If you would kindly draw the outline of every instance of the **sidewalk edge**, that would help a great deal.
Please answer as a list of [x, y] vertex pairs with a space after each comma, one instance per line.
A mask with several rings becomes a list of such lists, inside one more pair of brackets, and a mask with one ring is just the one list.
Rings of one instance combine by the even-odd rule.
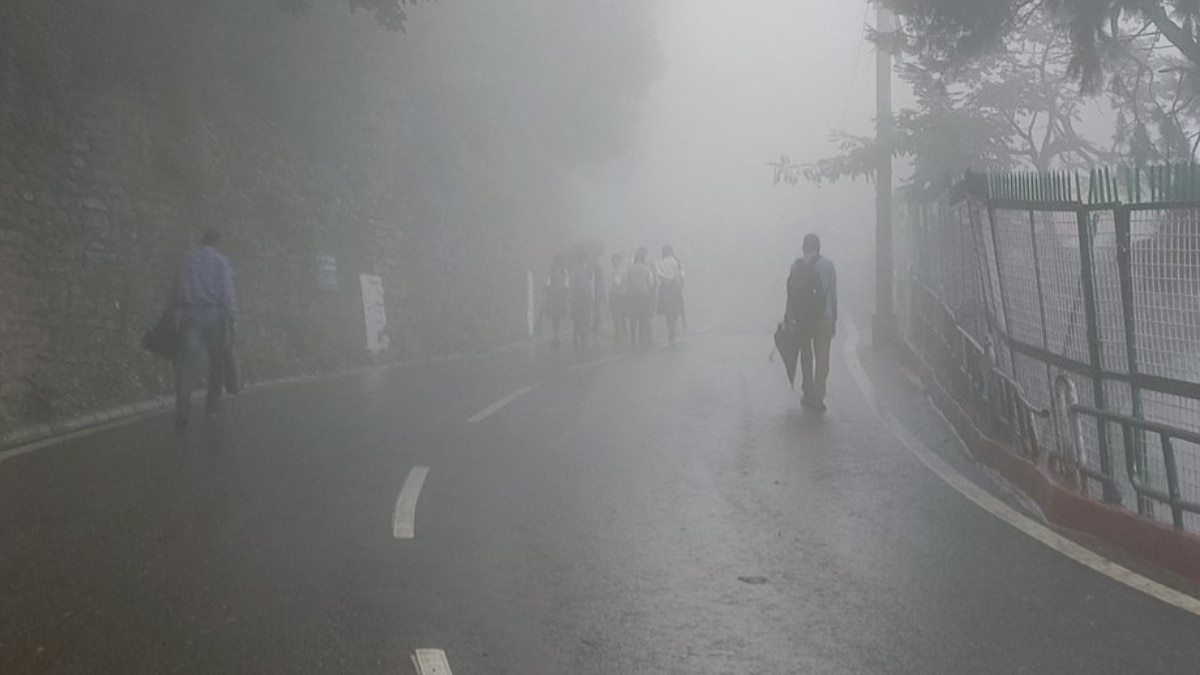
[[[174, 395], [162, 394], [137, 402], [86, 413], [62, 421], [24, 427], [0, 437], [0, 462], [45, 447], [84, 435], [116, 427], [167, 411], [173, 403]], [[468, 352], [450, 355], [430, 357], [352, 368], [325, 374], [301, 374], [259, 382], [245, 388], [244, 392], [334, 379], [372, 372], [457, 361], [491, 357], [511, 352], [543, 342], [544, 338], [515, 341], [483, 352]]]
[[902, 361], [920, 377], [935, 404], [965, 442], [967, 452], [977, 461], [998, 472], [1036, 502], [1051, 523], [1091, 536], [1114, 545], [1155, 565], [1200, 583], [1200, 537], [1179, 531], [1126, 510], [1086, 497], [1065, 486], [1046, 470], [1018, 454], [1015, 450], [988, 436], [976, 425], [970, 413], [945, 389], [933, 370], [907, 341], [903, 340], [899, 350]]

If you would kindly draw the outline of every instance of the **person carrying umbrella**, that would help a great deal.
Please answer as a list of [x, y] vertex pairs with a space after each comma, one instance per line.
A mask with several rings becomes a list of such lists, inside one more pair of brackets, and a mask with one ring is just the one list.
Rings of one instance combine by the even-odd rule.
[[825, 402], [832, 339], [836, 331], [837, 314], [836, 270], [833, 262], [821, 256], [821, 243], [818, 236], [810, 233], [803, 240], [803, 257], [792, 265], [787, 284], [787, 302], [784, 319], [776, 335], [776, 342], [793, 383], [798, 358], [802, 381], [802, 406], [822, 413], [826, 410]]

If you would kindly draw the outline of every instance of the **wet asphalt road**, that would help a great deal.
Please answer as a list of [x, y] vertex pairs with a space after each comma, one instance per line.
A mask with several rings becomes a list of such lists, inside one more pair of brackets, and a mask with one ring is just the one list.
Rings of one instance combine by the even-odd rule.
[[[915, 460], [882, 426], [836, 351], [828, 416], [803, 414], [767, 354], [766, 336], [705, 335], [679, 347], [572, 371], [568, 363], [518, 352], [248, 392], [231, 403], [229, 417], [180, 437], [158, 416], [0, 463], [0, 673], [413, 673], [410, 655], [417, 648], [444, 649], [455, 674], [1103, 673], [1192, 673], [1200, 670], [1200, 620], [1104, 578], [1026, 537], [963, 499]], [[902, 389], [884, 365], [867, 358], [867, 367], [916, 436], [944, 445], [949, 433], [918, 395]], [[416, 510], [414, 540], [396, 540], [392, 532], [393, 506], [406, 475], [415, 465], [431, 468]], [[466, 420], [504, 396], [531, 382], [535, 389], [477, 425]]]

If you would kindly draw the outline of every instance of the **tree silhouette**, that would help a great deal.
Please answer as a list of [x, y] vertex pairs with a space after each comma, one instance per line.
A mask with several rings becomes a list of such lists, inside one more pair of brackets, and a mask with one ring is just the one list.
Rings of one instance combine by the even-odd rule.
[[[357, 11], [361, 10], [371, 12], [380, 25], [390, 30], [397, 31], [403, 31], [407, 18], [405, 7], [417, 4], [421, 0], [337, 0], [347, 4], [351, 11]], [[282, 9], [296, 17], [301, 17], [305, 16], [315, 0], [278, 0]]]

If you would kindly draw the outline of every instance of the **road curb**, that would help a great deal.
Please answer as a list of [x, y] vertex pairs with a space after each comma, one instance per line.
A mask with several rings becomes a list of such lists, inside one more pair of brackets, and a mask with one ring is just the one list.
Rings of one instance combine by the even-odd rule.
[[[127, 424], [148, 416], [165, 412], [174, 404], [174, 394], [162, 394], [141, 401], [87, 413], [61, 421], [22, 428], [0, 437], [0, 462], [6, 455], [22, 455], [29, 446], [44, 446], [71, 436]], [[483, 352], [469, 352], [351, 368], [323, 375], [309, 374], [296, 375], [260, 382], [244, 388], [243, 392], [282, 387], [305, 383], [329, 380], [391, 369], [399, 369], [457, 361], [491, 357], [511, 352], [543, 342], [545, 338], [515, 341]]]
[[920, 377], [934, 403], [963, 439], [972, 458], [998, 472], [1036, 502], [1051, 523], [1105, 541], [1157, 566], [1200, 583], [1200, 538], [1082, 495], [1063, 483], [1048, 470], [1019, 455], [1016, 449], [987, 436], [976, 424], [972, 416], [942, 384], [932, 368], [905, 339], [899, 349], [902, 362]]

